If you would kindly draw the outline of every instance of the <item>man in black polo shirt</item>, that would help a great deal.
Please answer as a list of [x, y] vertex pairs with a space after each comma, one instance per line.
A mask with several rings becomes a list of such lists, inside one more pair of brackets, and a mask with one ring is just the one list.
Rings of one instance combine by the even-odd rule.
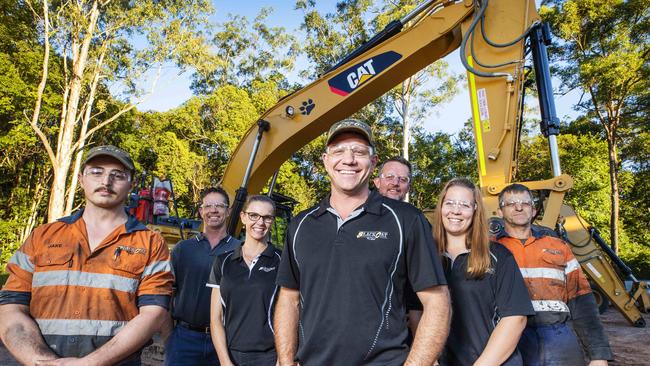
[[209, 188], [202, 193], [199, 213], [203, 221], [203, 232], [192, 238], [181, 241], [175, 246], [171, 254], [176, 287], [174, 297], [172, 313], [176, 325], [167, 342], [165, 352], [165, 365], [218, 365], [218, 359], [211, 339], [209, 327], [210, 321], [210, 288], [206, 287], [214, 260], [219, 255], [233, 250], [240, 245], [240, 241], [227, 234], [226, 225], [229, 214], [229, 199], [227, 193], [221, 188]]
[[[410, 204], [388, 199], [368, 188], [369, 179], [377, 161], [371, 129], [367, 124], [356, 120], [344, 120], [333, 125], [328, 134], [327, 149], [322, 158], [331, 182], [331, 193], [316, 206], [299, 214], [289, 226], [277, 280], [280, 289], [274, 318], [276, 345], [280, 365], [355, 365], [365, 364], [398, 365], [432, 365], [445, 343], [449, 324], [449, 299], [444, 275], [429, 226], [422, 213]], [[411, 351], [406, 344], [407, 332], [403, 292], [408, 280], [425, 308]]]

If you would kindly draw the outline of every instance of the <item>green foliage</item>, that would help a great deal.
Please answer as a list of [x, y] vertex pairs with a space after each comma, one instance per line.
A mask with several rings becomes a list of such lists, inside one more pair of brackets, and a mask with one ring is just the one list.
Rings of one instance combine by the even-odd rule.
[[458, 136], [451, 135], [439, 132], [434, 134], [419, 131], [414, 136], [415, 143], [412, 150], [413, 178], [411, 198], [411, 203], [422, 209], [435, 207], [437, 196], [447, 182], [455, 177], [467, 177], [475, 181], [478, 179], [476, 157], [473, 138], [467, 126]]
[[9, 274], [7, 273], [0, 273], [0, 286], [3, 286], [6, 281], [7, 281]]
[[0, 244], [0, 274], [1, 274], [13, 253], [19, 248], [20, 244], [18, 235], [19, 227], [19, 223], [15, 221], [0, 221], [0, 240], [3, 240]]
[[[607, 143], [590, 135], [576, 135], [566, 134], [558, 136], [558, 143], [563, 172], [570, 175], [574, 178], [574, 184], [565, 201], [574, 207], [579, 214], [591, 224], [605, 231], [609, 223], [609, 212], [608, 205], [610, 189], [608, 175]], [[550, 158], [548, 152], [548, 142], [543, 136], [539, 135], [522, 141], [519, 156], [519, 178], [527, 181], [548, 179], [552, 177], [550, 166]]]
[[228, 20], [219, 26], [219, 30], [214, 35], [211, 42], [215, 53], [210, 63], [213, 67], [207, 72], [198, 72], [194, 74], [192, 88], [197, 94], [210, 94], [217, 88], [226, 84], [242, 86], [249, 86], [256, 81], [273, 81], [276, 85], [285, 81], [284, 75], [293, 69], [295, 59], [300, 48], [295, 37], [287, 32], [284, 27], [268, 27], [267, 20], [272, 13], [272, 8], [262, 8], [252, 23], [244, 16], [230, 14]]

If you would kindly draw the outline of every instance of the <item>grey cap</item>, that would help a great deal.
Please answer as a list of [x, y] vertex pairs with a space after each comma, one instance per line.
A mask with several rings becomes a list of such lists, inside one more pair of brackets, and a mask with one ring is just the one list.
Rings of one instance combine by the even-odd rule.
[[134, 162], [133, 161], [129, 154], [125, 151], [112, 145], [104, 145], [95, 147], [89, 150], [85, 157], [83, 161], [82, 166], [84, 166], [91, 160], [97, 157], [102, 156], [109, 156], [117, 160], [124, 165], [127, 169], [133, 173], [135, 170]]
[[375, 143], [372, 131], [369, 125], [361, 121], [354, 119], [345, 119], [338, 122], [331, 126], [328, 133], [327, 142], [328, 146], [334, 138], [338, 135], [345, 132], [352, 132], [357, 133], [361, 135], [366, 138], [370, 146], [374, 147]]

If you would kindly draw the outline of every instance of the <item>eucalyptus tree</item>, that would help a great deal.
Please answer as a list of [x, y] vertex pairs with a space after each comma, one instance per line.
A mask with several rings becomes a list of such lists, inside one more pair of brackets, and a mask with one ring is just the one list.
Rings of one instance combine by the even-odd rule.
[[[29, 123], [43, 145], [52, 167], [52, 181], [49, 194], [48, 220], [52, 221], [71, 211], [81, 153], [91, 135], [138, 105], [147, 93], [137, 85], [154, 69], [172, 63], [182, 68], [192, 66], [201, 69], [209, 66], [210, 55], [203, 29], [212, 7], [208, 0], [177, 1], [165, 0], [114, 1], [110, 0], [68, 1], [55, 1], [43, 0], [39, 2], [27, 1], [21, 4], [31, 10], [38, 24], [37, 36], [43, 46], [42, 67], [33, 108], [29, 116]], [[50, 57], [63, 59], [63, 79], [59, 92], [62, 98], [58, 116], [54, 120], [42, 117], [41, 110], [45, 89], [50, 80]], [[121, 91], [114, 96], [123, 102], [118, 110], [107, 113], [107, 105], [111, 99], [110, 87]], [[66, 191], [70, 198], [65, 206]]]
[[544, 19], [550, 22], [558, 38], [552, 53], [556, 61], [555, 66], [566, 90], [577, 89], [584, 93], [576, 107], [587, 117], [596, 121], [603, 127], [608, 148], [609, 176], [611, 189], [610, 198], [610, 241], [613, 249], [618, 250], [619, 234], [619, 201], [620, 191], [619, 172], [621, 168], [620, 152], [621, 144], [621, 129], [625, 129], [630, 120], [626, 116], [626, 110], [634, 109], [639, 97], [647, 92], [650, 86], [650, 0], [552, 0], [547, 2], [540, 12]]

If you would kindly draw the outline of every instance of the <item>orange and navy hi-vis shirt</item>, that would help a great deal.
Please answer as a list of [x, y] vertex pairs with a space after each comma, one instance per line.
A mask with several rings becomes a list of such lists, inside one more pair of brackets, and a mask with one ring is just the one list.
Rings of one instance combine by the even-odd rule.
[[578, 296], [590, 293], [591, 289], [589, 284], [569, 246], [564, 241], [551, 236], [547, 236], [533, 228], [533, 235], [527, 239], [524, 243], [519, 239], [511, 237], [504, 232], [495, 238], [512, 252], [524, 278], [536, 314], [534, 318], [529, 320], [529, 324], [542, 325], [563, 322], [570, 318], [570, 303]]
[[112, 232], [91, 253], [81, 210], [73, 215], [36, 228], [19, 250], [14, 253], [7, 266], [10, 275], [0, 294], [0, 304], [21, 304], [29, 306], [30, 313], [38, 325], [48, 346], [61, 357], [81, 357], [87, 355], [107, 342], [138, 314], [140, 306], [155, 305], [168, 308], [171, 295], [173, 279], [168, 248], [160, 235], [148, 229], [133, 217]]

